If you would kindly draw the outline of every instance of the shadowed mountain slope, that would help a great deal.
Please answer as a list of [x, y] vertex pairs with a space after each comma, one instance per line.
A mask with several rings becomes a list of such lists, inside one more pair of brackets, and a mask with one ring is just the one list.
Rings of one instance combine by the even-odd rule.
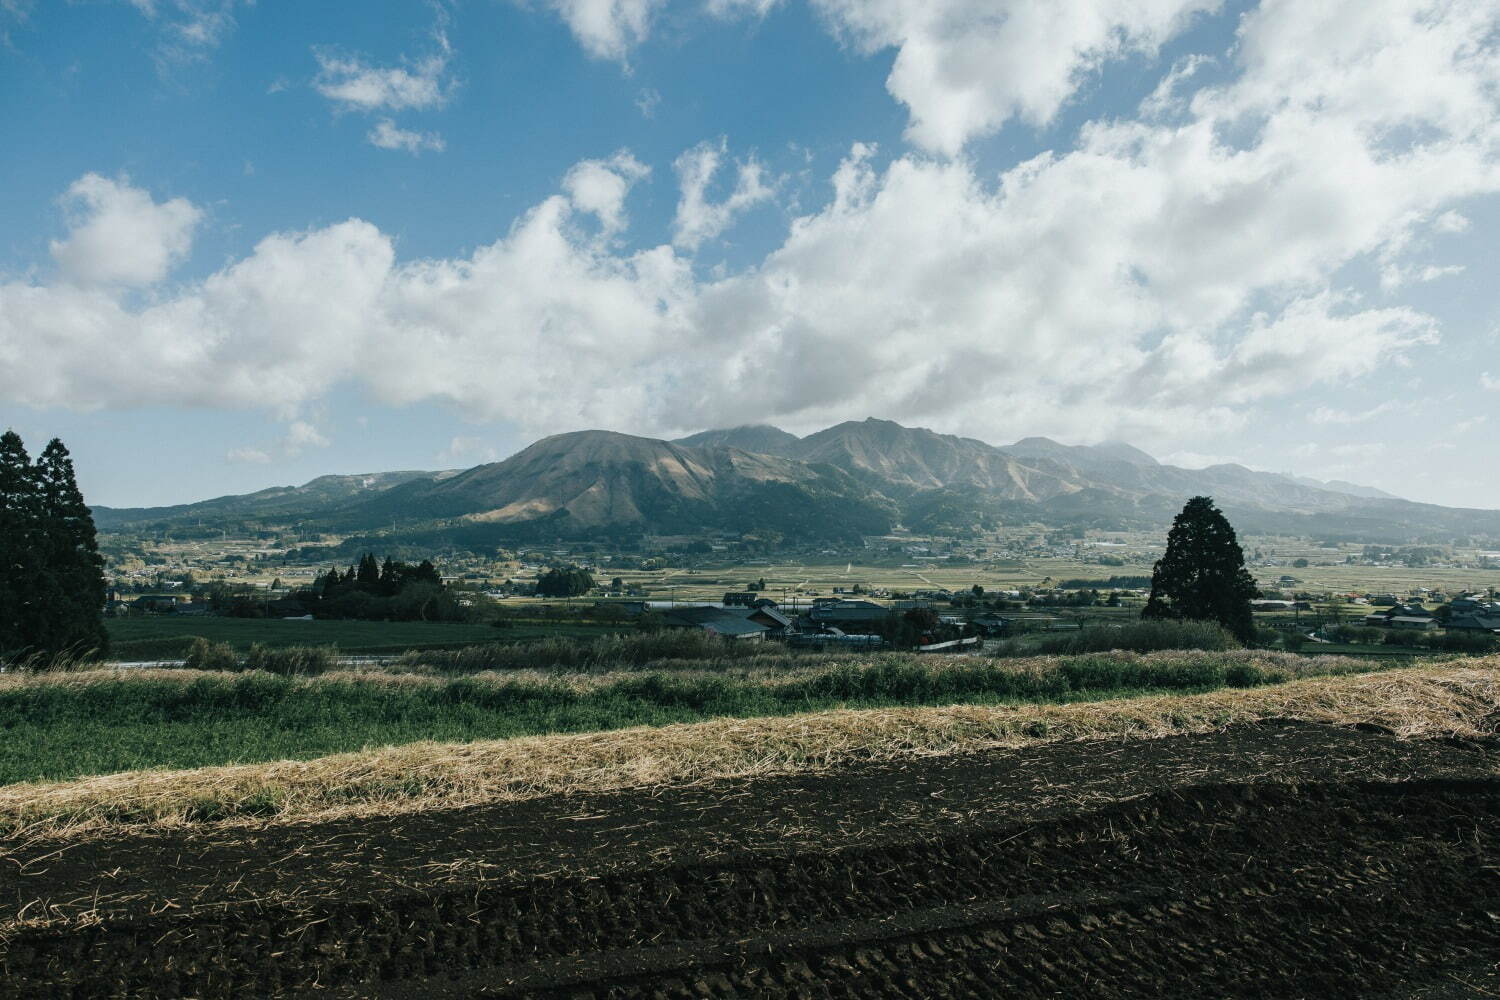
[[1244, 531], [1332, 536], [1369, 541], [1441, 540], [1460, 535], [1500, 537], [1500, 512], [1455, 509], [1404, 501], [1366, 487], [1318, 482], [1226, 464], [1195, 470], [1166, 465], [1122, 442], [1076, 447], [1033, 436], [1005, 447], [874, 418], [842, 423], [802, 438], [765, 425], [706, 431], [674, 442], [596, 430], [546, 437], [509, 458], [455, 473], [401, 473], [323, 477], [305, 485], [167, 508], [96, 511], [101, 527], [258, 520], [355, 534], [377, 530], [483, 546], [506, 538], [579, 537], [604, 533], [679, 534], [715, 529], [795, 542], [886, 533], [897, 522], [917, 530], [966, 533], [998, 525], [1023, 523], [1145, 529], [1165, 526], [1187, 497], [1209, 494]]

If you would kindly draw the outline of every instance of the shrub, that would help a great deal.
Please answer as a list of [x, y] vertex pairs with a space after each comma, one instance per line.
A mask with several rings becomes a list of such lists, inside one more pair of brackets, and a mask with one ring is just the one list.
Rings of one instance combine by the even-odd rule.
[[404, 668], [423, 668], [444, 672], [467, 673], [491, 670], [556, 669], [587, 671], [641, 667], [662, 660], [738, 660], [766, 654], [763, 643], [732, 641], [697, 629], [665, 629], [582, 640], [566, 638], [554, 638], [522, 643], [481, 645], [449, 650], [413, 650], [403, 655], [397, 663]]
[[258, 643], [251, 646], [244, 661], [244, 670], [258, 670], [282, 675], [323, 673], [335, 667], [336, 651], [331, 647], [296, 647], [270, 648]]
[[1214, 623], [1193, 621], [1155, 620], [1143, 621], [1119, 627], [1105, 626], [1087, 629], [1071, 634], [1044, 637], [1040, 640], [1027, 643], [1004, 643], [999, 648], [999, 654], [1008, 656], [1043, 654], [1070, 655], [1121, 650], [1145, 653], [1160, 650], [1188, 649], [1209, 650], [1223, 650], [1239, 648], [1239, 643], [1227, 630]]
[[1476, 655], [1480, 655], [1500, 651], [1500, 637], [1481, 632], [1449, 631], [1440, 634], [1429, 634], [1426, 638], [1428, 646], [1434, 649]]
[[1291, 630], [1281, 634], [1281, 641], [1284, 648], [1290, 651], [1299, 651], [1307, 643], [1307, 637], [1302, 633], [1295, 630]]
[[227, 643], [214, 643], [205, 638], [197, 637], [192, 640], [185, 656], [184, 665], [187, 669], [232, 671], [238, 669], [238, 659], [232, 646]]

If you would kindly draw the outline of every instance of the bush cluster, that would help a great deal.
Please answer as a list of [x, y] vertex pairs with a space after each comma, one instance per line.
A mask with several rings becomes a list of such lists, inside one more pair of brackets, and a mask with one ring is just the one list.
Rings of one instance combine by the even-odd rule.
[[764, 644], [730, 640], [696, 629], [674, 629], [615, 635], [586, 640], [555, 638], [519, 643], [498, 643], [447, 650], [412, 650], [396, 661], [399, 668], [431, 670], [448, 673], [470, 673], [482, 671], [531, 669], [593, 671], [639, 667], [664, 660], [741, 660], [766, 654]]
[[1500, 638], [1486, 632], [1457, 630], [1441, 631], [1423, 631], [1359, 625], [1338, 625], [1325, 630], [1324, 635], [1336, 641], [1354, 644], [1380, 644], [1398, 647], [1429, 649], [1434, 651], [1481, 655], [1500, 652]]
[[283, 675], [309, 675], [323, 673], [333, 668], [337, 661], [337, 651], [332, 647], [272, 647], [253, 643], [242, 659], [229, 643], [215, 643], [203, 638], [195, 638], [189, 648], [184, 660], [184, 666], [189, 669], [212, 671], [260, 671]]
[[1146, 620], [1122, 626], [1100, 626], [1075, 632], [1005, 642], [996, 647], [996, 654], [1002, 656], [1055, 655], [1075, 655], [1116, 650], [1145, 653], [1163, 650], [1196, 650], [1219, 651], [1239, 648], [1240, 644], [1232, 634], [1215, 623], [1195, 621]]

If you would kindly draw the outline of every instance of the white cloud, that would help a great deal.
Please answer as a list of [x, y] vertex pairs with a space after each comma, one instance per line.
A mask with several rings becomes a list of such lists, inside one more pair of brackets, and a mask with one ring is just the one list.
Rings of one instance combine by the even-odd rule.
[[707, 0], [705, 8], [711, 15], [722, 18], [730, 18], [748, 15], [762, 18], [772, 9], [780, 4], [781, 0]]
[[1444, 277], [1460, 274], [1466, 270], [1465, 265], [1453, 265], [1439, 266], [1429, 265], [1422, 268], [1417, 275], [1418, 280], [1425, 283]]
[[1455, 422], [1451, 427], [1451, 430], [1456, 433], [1464, 433], [1482, 426], [1486, 424], [1488, 420], [1488, 415], [1482, 414]]
[[440, 152], [446, 148], [443, 138], [438, 133], [424, 133], [398, 128], [391, 119], [381, 119], [367, 134], [367, 140], [376, 147], [389, 150], [402, 150], [416, 155], [425, 150]]
[[1394, 401], [1387, 401], [1365, 410], [1352, 412], [1321, 406], [1315, 409], [1308, 418], [1313, 424], [1327, 424], [1348, 425], [1368, 422], [1379, 417], [1386, 416], [1403, 408]]
[[332, 442], [313, 425], [305, 421], [298, 420], [291, 423], [288, 427], [287, 432], [281, 442], [282, 452], [290, 457], [294, 457], [311, 448], [327, 448]]
[[236, 463], [269, 464], [279, 457], [285, 459], [297, 458], [309, 449], [329, 447], [332, 442], [314, 425], [304, 420], [292, 420], [288, 425], [285, 433], [273, 446], [259, 447], [242, 447], [229, 450], [226, 454], [227, 461]]
[[737, 216], [757, 204], [772, 199], [774, 191], [765, 183], [763, 167], [753, 158], [736, 165], [736, 182], [732, 191], [719, 202], [710, 201], [708, 190], [727, 152], [727, 140], [720, 138], [718, 142], [703, 142], [680, 155], [673, 164], [680, 181], [681, 193], [673, 224], [675, 244], [695, 251], [702, 243], [719, 235], [729, 227]]
[[1486, 372], [1480, 375], [1479, 380], [1481, 387], [1488, 391], [1500, 391], [1500, 377], [1492, 376], [1490, 373]]
[[1456, 234], [1465, 232], [1471, 227], [1471, 222], [1468, 218], [1456, 211], [1450, 210], [1444, 212], [1435, 219], [1433, 227], [1436, 232], [1447, 234]]
[[1180, 60], [1162, 79], [1150, 95], [1142, 101], [1140, 109], [1142, 115], [1149, 118], [1161, 118], [1181, 114], [1187, 110], [1189, 95], [1185, 93], [1185, 84], [1201, 69], [1212, 61], [1209, 57], [1199, 54], [1191, 54]]
[[995, 132], [1014, 116], [1035, 125], [1047, 124], [1101, 64], [1134, 53], [1151, 54], [1188, 24], [1193, 14], [1218, 8], [1220, 0], [812, 0], [818, 10], [839, 35], [867, 54], [893, 47], [897, 53], [886, 85], [891, 94], [911, 110], [908, 138], [926, 150], [956, 156], [970, 139]]
[[636, 106], [644, 118], [650, 119], [654, 118], [662, 99], [660, 93], [653, 88], [643, 88], [638, 94], [635, 102]]
[[272, 461], [271, 456], [264, 450], [255, 448], [246, 447], [228, 450], [225, 458], [232, 463], [253, 464], [266, 464]]
[[624, 228], [627, 220], [624, 210], [625, 200], [632, 186], [649, 175], [650, 170], [627, 151], [620, 151], [607, 160], [585, 160], [573, 166], [564, 177], [562, 187], [576, 209], [593, 214], [598, 218], [604, 236], [613, 235]]
[[61, 201], [71, 219], [67, 238], [50, 244], [51, 252], [66, 279], [79, 284], [147, 285], [160, 281], [187, 253], [203, 213], [183, 197], [157, 204], [146, 191], [131, 186], [126, 180], [113, 180], [89, 173], [72, 184]]
[[[857, 145], [832, 177], [832, 201], [792, 222], [781, 246], [748, 269], [701, 280], [673, 246], [630, 252], [591, 231], [618, 232], [634, 171], [616, 160], [584, 161], [502, 237], [464, 257], [398, 262], [391, 237], [361, 219], [263, 239], [251, 254], [192, 285], [143, 303], [106, 289], [16, 281], [0, 285], [0, 398], [26, 405], [211, 404], [295, 410], [345, 382], [359, 382], [388, 404], [443, 399], [478, 417], [507, 417], [533, 432], [593, 426], [660, 432], [759, 419], [799, 429], [869, 413], [1002, 439], [1017, 429], [1082, 440], [1114, 436], [1158, 441], [1248, 425], [1264, 400], [1366, 377], [1428, 348], [1439, 336], [1435, 320], [1401, 304], [1373, 307], [1343, 284], [1353, 265], [1409, 267], [1414, 241], [1463, 201], [1500, 191], [1500, 62], [1475, 47], [1500, 27], [1500, 3], [1427, 6], [1384, 0], [1296, 4], [1268, 0], [1243, 16], [1229, 80], [1199, 89], [1163, 118], [1094, 122], [1068, 146], [990, 176], [966, 160], [904, 155], [879, 168], [871, 148]], [[703, 195], [684, 221], [732, 205]], [[686, 225], [683, 247], [711, 237], [715, 225]]]
[[437, 454], [436, 459], [441, 462], [487, 463], [497, 461], [500, 456], [497, 449], [487, 444], [482, 438], [467, 436], [454, 436], [448, 446]]
[[[240, 0], [128, 0], [142, 15], [160, 25], [162, 33], [154, 55], [159, 71], [166, 72], [183, 64], [199, 60], [210, 50], [217, 47], [235, 27], [234, 11]], [[246, 0], [245, 6], [253, 5], [253, 0]]]
[[624, 61], [631, 49], [647, 37], [654, 15], [665, 4], [665, 0], [547, 0], [548, 5], [561, 16], [585, 51], [597, 58]]
[[343, 109], [368, 112], [439, 108], [447, 103], [455, 85], [446, 74], [451, 52], [445, 36], [440, 32], [436, 34], [437, 51], [421, 60], [407, 60], [405, 65], [381, 67], [368, 64], [360, 57], [327, 50], [314, 50], [320, 70], [313, 84], [317, 91]]

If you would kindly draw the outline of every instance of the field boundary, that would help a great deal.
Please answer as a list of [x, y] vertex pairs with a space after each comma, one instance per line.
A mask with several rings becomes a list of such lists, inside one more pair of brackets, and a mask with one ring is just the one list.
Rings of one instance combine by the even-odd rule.
[[1273, 687], [1095, 703], [846, 710], [766, 718], [740, 719], [459, 744], [420, 743], [299, 761], [169, 771], [133, 771], [65, 782], [0, 786], [0, 829], [14, 836], [74, 835], [131, 825], [186, 826], [210, 822], [259, 823], [457, 807], [540, 796], [823, 769], [843, 762], [962, 752], [1070, 740], [1128, 740], [1216, 730], [1232, 725], [1284, 718], [1323, 724], [1376, 726], [1402, 737], [1483, 737], [1493, 732], [1500, 717], [1500, 656], [1464, 662], [1291, 682]]

